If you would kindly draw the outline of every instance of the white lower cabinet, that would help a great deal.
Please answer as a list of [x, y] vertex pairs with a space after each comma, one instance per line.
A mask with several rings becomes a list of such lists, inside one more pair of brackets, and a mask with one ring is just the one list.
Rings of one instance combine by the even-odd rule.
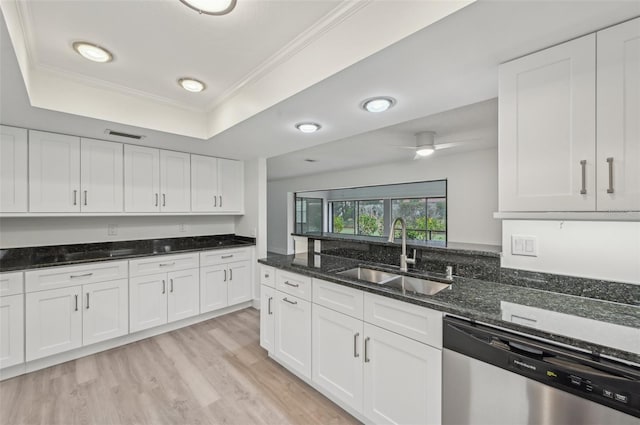
[[229, 306], [235, 305], [252, 299], [250, 261], [240, 261], [231, 263], [214, 265], [201, 268], [200, 275], [200, 290], [201, 294], [200, 307], [202, 313], [213, 311]]
[[4, 296], [0, 297], [0, 368], [10, 367], [24, 362], [24, 294], [18, 294], [16, 295]]
[[364, 415], [376, 424], [439, 424], [441, 420], [441, 350], [429, 346], [370, 324], [364, 323]]
[[83, 285], [82, 289], [83, 295], [83, 313], [82, 317], [83, 345], [87, 345], [128, 334], [128, 279], [120, 279], [119, 280]]
[[130, 319], [130, 331], [133, 332], [155, 327], [170, 322], [193, 316], [199, 313], [199, 269], [188, 269], [184, 270], [134, 277], [130, 278], [129, 285]]
[[275, 289], [265, 285], [261, 285], [260, 334], [260, 345], [269, 352], [273, 352], [275, 345], [275, 318], [274, 309]]
[[277, 360], [290, 369], [307, 379], [311, 377], [311, 303], [300, 298], [275, 290], [276, 295], [273, 306], [275, 307], [275, 344], [274, 355]]
[[362, 412], [363, 406], [363, 382], [362, 343], [364, 336], [362, 321], [313, 303], [312, 310], [312, 379], [320, 388], [343, 402], [358, 412]]
[[81, 302], [82, 290], [81, 285], [63, 288], [36, 292], [26, 294], [26, 362], [70, 350], [82, 346], [82, 311]]

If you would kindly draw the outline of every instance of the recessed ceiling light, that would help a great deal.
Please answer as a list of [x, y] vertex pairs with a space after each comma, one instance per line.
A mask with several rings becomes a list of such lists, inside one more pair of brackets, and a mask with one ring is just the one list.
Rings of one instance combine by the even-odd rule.
[[311, 122], [306, 122], [302, 123], [299, 123], [294, 126], [299, 130], [304, 133], [312, 133], [318, 131], [321, 127], [319, 124]]
[[203, 91], [206, 87], [204, 83], [196, 79], [192, 78], [185, 78], [187, 77], [178, 79], [179, 85], [189, 92], [193, 92], [195, 93]]
[[222, 15], [226, 14], [230, 12], [235, 8], [236, 4], [236, 0], [179, 0], [184, 4], [190, 8], [195, 10], [201, 14], [216, 15]]
[[85, 42], [83, 41], [73, 42], [73, 49], [82, 56], [87, 59], [95, 62], [104, 63], [109, 62], [113, 60], [113, 55], [106, 49], [91, 43]]
[[389, 109], [396, 104], [396, 100], [390, 97], [376, 97], [374, 98], [367, 99], [361, 103], [362, 108], [369, 112], [383, 112]]

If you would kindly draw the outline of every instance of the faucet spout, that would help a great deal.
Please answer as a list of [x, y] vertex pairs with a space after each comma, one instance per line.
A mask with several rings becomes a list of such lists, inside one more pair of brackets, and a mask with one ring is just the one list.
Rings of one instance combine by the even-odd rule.
[[414, 254], [414, 258], [407, 258], [406, 251], [406, 221], [401, 217], [397, 217], [394, 221], [391, 227], [388, 242], [394, 242], [395, 235], [395, 229], [398, 222], [400, 222], [401, 226], [401, 247], [400, 266], [400, 270], [407, 273], [407, 264], [415, 264], [415, 252]]

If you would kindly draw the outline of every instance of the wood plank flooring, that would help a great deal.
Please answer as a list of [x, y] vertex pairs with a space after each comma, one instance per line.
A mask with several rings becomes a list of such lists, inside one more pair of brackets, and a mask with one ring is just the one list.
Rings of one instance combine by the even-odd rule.
[[239, 425], [314, 424], [322, 425], [357, 424], [357, 420], [269, 358], [259, 344], [259, 311], [250, 308], [185, 328], [1, 382], [0, 387], [0, 423], [8, 425], [29, 424], [63, 425], [156, 424], [235, 424]]

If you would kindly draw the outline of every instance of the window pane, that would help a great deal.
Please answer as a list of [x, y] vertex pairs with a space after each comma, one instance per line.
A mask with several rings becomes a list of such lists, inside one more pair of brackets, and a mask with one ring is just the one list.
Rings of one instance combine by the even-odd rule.
[[336, 201], [331, 203], [333, 212], [332, 217], [332, 228], [334, 233], [338, 233], [355, 234], [355, 201]]
[[427, 204], [427, 217], [428, 215], [427, 225], [431, 235], [430, 239], [434, 240], [445, 241], [446, 239], [446, 198], [429, 198]]
[[[407, 226], [407, 238], [415, 240], [426, 240], [427, 236], [426, 215], [426, 199], [422, 198], [423, 199], [404, 199], [392, 200], [392, 220], [395, 220], [398, 216], [404, 218]], [[395, 233], [395, 237], [401, 237], [401, 232], [398, 227]]]
[[296, 220], [295, 227], [297, 233], [318, 232], [322, 231], [323, 214], [322, 207], [322, 199], [316, 198], [296, 198]]
[[370, 200], [368, 201], [358, 201], [358, 234], [372, 236], [380, 236], [383, 234], [384, 218], [384, 200]]

